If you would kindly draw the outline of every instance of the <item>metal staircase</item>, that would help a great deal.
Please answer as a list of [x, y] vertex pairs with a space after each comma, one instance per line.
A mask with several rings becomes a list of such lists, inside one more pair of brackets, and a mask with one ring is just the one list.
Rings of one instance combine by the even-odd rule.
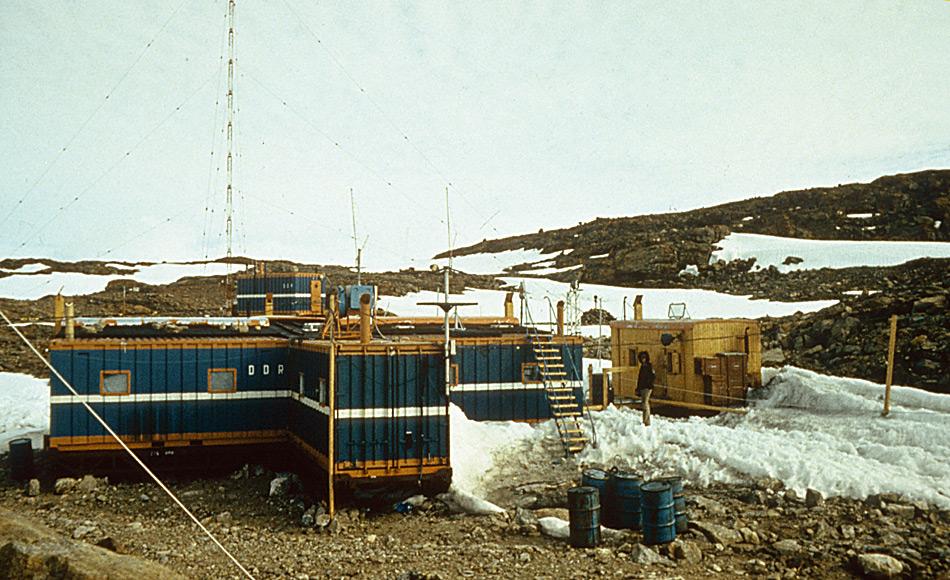
[[583, 415], [583, 404], [574, 397], [574, 389], [570, 385], [561, 349], [553, 340], [551, 336], [542, 336], [535, 333], [531, 338], [533, 353], [538, 364], [539, 378], [542, 382], [565, 453], [569, 454], [579, 452], [586, 447], [588, 440], [581, 428], [581, 419]]

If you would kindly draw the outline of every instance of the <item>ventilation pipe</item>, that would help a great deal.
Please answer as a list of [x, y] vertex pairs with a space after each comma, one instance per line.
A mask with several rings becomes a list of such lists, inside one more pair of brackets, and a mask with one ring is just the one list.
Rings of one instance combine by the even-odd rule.
[[565, 304], [563, 300], [559, 300], [556, 307], [557, 323], [557, 336], [564, 336], [564, 310]]
[[368, 294], [363, 294], [360, 299], [360, 343], [365, 345], [370, 343], [372, 331], [371, 316], [371, 306], [370, 308], [371, 296]]
[[66, 320], [65, 333], [65, 338], [70, 340], [75, 338], [75, 331], [74, 308], [74, 304], [70, 302], [65, 304], [65, 316]]
[[63, 319], [65, 315], [65, 298], [60, 294], [54, 295], [54, 311], [55, 333], [59, 332], [63, 325]]
[[633, 306], [634, 308], [634, 320], [643, 320], [643, 310], [642, 303], [643, 295], [636, 295]]
[[507, 318], [513, 318], [513, 292], [507, 292], [504, 303], [504, 316]]

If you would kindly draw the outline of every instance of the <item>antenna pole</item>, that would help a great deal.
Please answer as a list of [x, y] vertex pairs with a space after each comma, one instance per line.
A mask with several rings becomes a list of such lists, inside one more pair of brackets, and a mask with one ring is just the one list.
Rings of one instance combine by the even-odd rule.
[[227, 175], [226, 198], [227, 276], [227, 293], [230, 297], [231, 281], [231, 271], [233, 224], [233, 144], [234, 100], [235, 58], [234, 54], [235, 36], [234, 18], [235, 10], [235, 0], [228, 0], [228, 48], [229, 52], [227, 78], [227, 124], [226, 131], [227, 147], [226, 170]]
[[361, 285], [361, 249], [358, 242], [356, 220], [355, 200], [353, 190], [351, 186], [350, 190], [351, 210], [353, 237], [354, 246], [356, 253], [357, 285]]

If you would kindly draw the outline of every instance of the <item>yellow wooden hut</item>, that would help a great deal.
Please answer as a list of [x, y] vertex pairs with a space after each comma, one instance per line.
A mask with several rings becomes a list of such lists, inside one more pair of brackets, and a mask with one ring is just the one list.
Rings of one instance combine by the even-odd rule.
[[668, 319], [646, 320], [636, 319], [611, 322], [611, 353], [613, 372], [614, 400], [635, 399], [639, 369], [638, 354], [644, 351], [648, 352], [656, 374], [655, 386], [652, 397], [659, 407], [665, 400], [682, 403], [700, 408], [704, 405], [722, 407], [744, 405], [748, 389], [761, 386], [761, 354], [760, 327], [758, 321], [749, 319]]

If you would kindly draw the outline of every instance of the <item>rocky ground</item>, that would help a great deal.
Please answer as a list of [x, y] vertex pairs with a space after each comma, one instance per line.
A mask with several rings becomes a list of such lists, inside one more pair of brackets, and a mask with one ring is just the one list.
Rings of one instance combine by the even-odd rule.
[[[691, 528], [670, 546], [644, 547], [639, 531], [606, 531], [602, 546], [575, 550], [565, 540], [547, 535], [550, 530], [539, 518], [566, 518], [566, 490], [579, 476], [579, 466], [554, 460], [539, 470], [503, 470], [504, 481], [491, 496], [508, 510], [503, 514], [480, 516], [452, 513], [447, 504], [437, 499], [419, 500], [409, 513], [373, 512], [345, 506], [332, 521], [310, 508], [310, 500], [287, 489], [271, 494], [274, 474], [261, 467], [247, 467], [223, 478], [175, 481], [170, 485], [197, 516], [258, 578], [457, 578], [461, 577], [584, 578], [599, 576], [630, 578], [675, 578], [752, 576], [770, 578], [843, 578], [855, 576], [909, 578], [945, 577], [950, 571], [950, 513], [894, 496], [872, 496], [866, 500], [826, 499], [811, 491], [802, 498], [772, 479], [738, 486], [697, 489], [686, 487]], [[80, 544], [96, 545], [151, 561], [191, 578], [238, 578], [237, 571], [159, 490], [150, 483], [112, 483], [90, 476], [78, 480], [38, 481], [33, 488], [9, 480], [4, 461], [0, 460], [0, 508], [47, 526]], [[0, 569], [11, 549], [0, 546]]]

